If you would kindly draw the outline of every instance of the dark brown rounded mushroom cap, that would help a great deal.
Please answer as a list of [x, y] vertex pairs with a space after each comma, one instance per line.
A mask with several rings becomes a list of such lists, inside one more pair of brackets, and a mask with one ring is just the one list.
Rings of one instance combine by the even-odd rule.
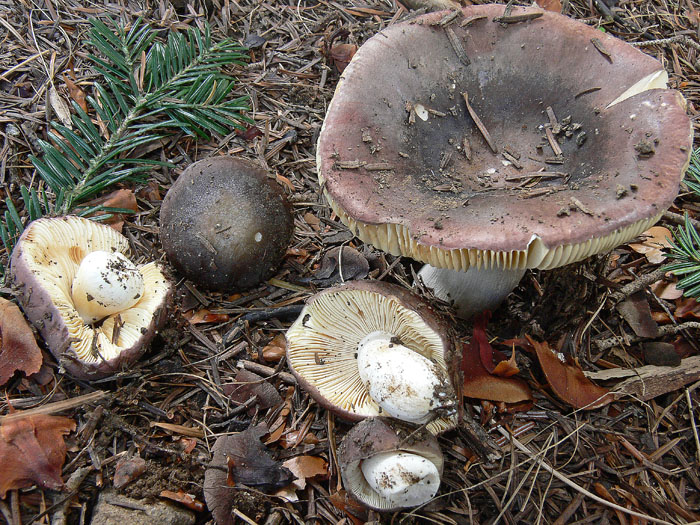
[[373, 417], [364, 420], [353, 427], [344, 437], [338, 448], [338, 460], [344, 487], [351, 495], [368, 507], [381, 511], [394, 511], [400, 509], [389, 504], [369, 486], [361, 471], [361, 462], [383, 452], [406, 452], [423, 456], [434, 464], [441, 477], [443, 470], [444, 458], [437, 439], [428, 431], [387, 418]]
[[160, 230], [162, 243], [170, 261], [177, 270], [196, 284], [215, 290], [228, 291], [249, 288], [270, 277], [283, 258], [293, 234], [293, 219], [290, 208], [279, 185], [261, 168], [247, 161], [230, 157], [216, 157], [195, 162], [182, 173], [168, 192], [162, 204], [160, 215]]
[[10, 263], [10, 274], [13, 285], [18, 289], [17, 298], [27, 318], [37, 327], [48, 348], [69, 374], [80, 379], [96, 379], [112, 375], [138, 360], [148, 348], [148, 344], [166, 319], [167, 307], [172, 294], [172, 286], [156, 262], [139, 267], [144, 279], [144, 292], [136, 304], [125, 310], [109, 316], [98, 324], [90, 325], [84, 323], [73, 304], [71, 293], [71, 284], [84, 255], [97, 250], [127, 254], [128, 242], [125, 237], [108, 226], [75, 216], [54, 218], [39, 219], [31, 223], [22, 234], [13, 251]]
[[[376, 331], [385, 331], [393, 334], [407, 347], [419, 353], [436, 364], [452, 382], [458, 363], [453, 332], [443, 319], [418, 296], [399, 286], [379, 281], [354, 281], [324, 290], [309, 298], [299, 317], [286, 333], [288, 366], [303, 388], [323, 407], [350, 421], [357, 421], [369, 416], [382, 415], [382, 410], [371, 396], [360, 377], [357, 360], [358, 344], [367, 335]], [[427, 425], [431, 432], [439, 433], [455, 426], [456, 416], [438, 418]]]
[[[358, 237], [390, 253], [406, 255], [439, 267], [462, 270], [474, 265], [550, 268], [585, 258], [624, 242], [654, 223], [675, 198], [692, 149], [692, 130], [680, 92], [664, 89], [666, 75], [660, 62], [619, 40], [564, 16], [544, 11], [538, 18], [518, 23], [497, 23], [504, 12], [504, 5], [469, 6], [448, 26], [439, 25], [445, 11], [386, 28], [360, 48], [344, 72], [326, 116], [317, 149], [319, 180], [332, 207]], [[493, 142], [494, 152], [470, 115], [463, 93]], [[535, 13], [539, 10], [514, 8], [512, 15]]]

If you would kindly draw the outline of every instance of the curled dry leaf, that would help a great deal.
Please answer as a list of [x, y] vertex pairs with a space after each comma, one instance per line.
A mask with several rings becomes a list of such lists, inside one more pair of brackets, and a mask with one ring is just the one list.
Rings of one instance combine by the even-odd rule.
[[196, 499], [194, 495], [187, 493], [181, 489], [176, 492], [168, 490], [161, 491], [160, 496], [181, 504], [188, 508], [197, 512], [203, 512], [205, 509], [205, 504]]
[[475, 323], [474, 336], [471, 343], [464, 343], [461, 363], [464, 379], [462, 389], [463, 396], [471, 398], [510, 403], [518, 403], [532, 400], [531, 392], [527, 384], [523, 380], [513, 377], [503, 377], [490, 374], [482, 362], [479, 346], [484, 344], [485, 334]]
[[74, 82], [67, 76], [63, 75], [64, 82], [65, 82], [71, 97], [87, 114], [88, 111], [88, 107], [87, 105], [85, 92]]
[[[76, 429], [76, 423], [69, 418], [40, 414], [4, 420], [0, 424], [0, 493], [0, 499], [4, 498], [8, 490], [28, 487], [35, 484], [45, 488], [58, 489], [63, 487], [61, 472], [66, 452], [66, 447], [63, 436]], [[22, 412], [13, 411], [16, 416]]]
[[210, 323], [215, 323], [228, 321], [230, 317], [228, 314], [218, 313], [213, 313], [208, 309], [204, 308], [196, 311], [190, 310], [182, 314], [188, 321], [191, 325]]
[[51, 109], [61, 123], [62, 124], [69, 129], [72, 129], [72, 125], [70, 115], [70, 110], [68, 105], [59, 94], [54, 86], [52, 84], [47, 93], [48, 103]]
[[658, 336], [658, 323], [653, 319], [650, 306], [644, 290], [631, 295], [617, 305], [617, 310], [634, 331], [637, 336], [651, 338]]
[[554, 12], [561, 13], [562, 9], [562, 5], [560, 0], [535, 0], [534, 5], [546, 10]]
[[4, 384], [13, 376], [16, 371], [23, 371], [27, 376], [39, 372], [42, 362], [42, 353], [37, 344], [33, 333], [18, 307], [13, 303], [0, 297], [0, 385]]
[[469, 345], [476, 346], [475, 351], [480, 355], [481, 361], [484, 367], [490, 374], [505, 377], [510, 377], [520, 372], [515, 361], [515, 351], [509, 360], [505, 354], [496, 349], [495, 350], [489, 342], [486, 332], [486, 327], [491, 316], [490, 311], [485, 311], [474, 317], [474, 325], [472, 339]]
[[234, 525], [234, 520], [231, 513], [235, 494], [233, 486], [240, 484], [255, 488], [264, 492], [272, 492], [291, 483], [293, 476], [290, 471], [272, 458], [268, 450], [259, 440], [269, 431], [264, 423], [237, 434], [220, 436], [212, 448], [213, 457], [205, 473], [204, 486], [204, 496], [208, 507], [218, 525]]
[[286, 355], [286, 340], [283, 333], [279, 333], [263, 348], [262, 355], [265, 361], [270, 362], [278, 362]]
[[115, 471], [113, 483], [114, 487], [118, 489], [122, 488], [143, 474], [146, 470], [146, 461], [140, 457], [130, 457], [119, 460], [115, 468]]
[[683, 291], [677, 287], [675, 282], [669, 282], [665, 280], [659, 280], [651, 285], [651, 291], [658, 297], [662, 299], [669, 300], [674, 300], [679, 298], [683, 296]]
[[637, 253], [644, 254], [648, 261], [655, 264], [660, 264], [666, 259], [666, 255], [662, 252], [666, 248], [671, 248], [672, 233], [667, 228], [659, 226], [655, 226], [644, 232], [639, 237], [644, 240], [639, 243], [630, 243], [629, 247]]
[[342, 73], [352, 59], [358, 48], [355, 44], [343, 43], [341, 44], [337, 44], [332, 47], [330, 51], [330, 58], [340, 74]]
[[351, 280], [357, 280], [365, 278], [369, 271], [369, 263], [365, 257], [359, 252], [350, 246], [341, 246], [333, 248], [326, 253], [321, 262], [320, 267], [310, 281], [319, 286], [326, 287], [334, 284]]
[[328, 463], [325, 459], [316, 456], [302, 455], [290, 459], [281, 464], [290, 470], [296, 478], [293, 482], [294, 486], [299, 489], [304, 489], [306, 486], [306, 479], [320, 478], [324, 479], [328, 477]]
[[[263, 410], [279, 404], [283, 401], [276, 388], [272, 385], [263, 377], [244, 369], [240, 369], [237, 373], [234, 383], [224, 384], [222, 388], [225, 394], [233, 401], [239, 403], [243, 403], [253, 396], [257, 398], [255, 403], [259, 408]], [[254, 412], [256, 406], [251, 406], [248, 412]]]
[[554, 393], [565, 402], [575, 408], [588, 410], [601, 407], [614, 400], [613, 395], [606, 389], [595, 384], [586, 377], [578, 364], [560, 353], [555, 353], [546, 342], [540, 343], [526, 335], [527, 340], [537, 355], [540, 365], [547, 380]]

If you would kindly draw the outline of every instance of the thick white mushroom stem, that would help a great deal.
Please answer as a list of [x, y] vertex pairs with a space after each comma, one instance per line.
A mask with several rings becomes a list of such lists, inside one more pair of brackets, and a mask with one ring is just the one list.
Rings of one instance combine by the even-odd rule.
[[431, 500], [437, 492], [440, 484], [440, 477], [437, 466], [424, 457], [413, 453], [397, 451], [390, 451], [377, 454], [361, 462], [361, 469], [367, 483], [380, 495], [396, 506], [405, 507], [412, 507], [421, 505]]
[[397, 419], [419, 424], [427, 423], [436, 416], [435, 410], [446, 407], [454, 407], [456, 403], [455, 393], [443, 371], [434, 363], [422, 355], [405, 346], [392, 334], [382, 331], [375, 331], [364, 337], [358, 345], [357, 360], [359, 375], [366, 386], [372, 398], [386, 414]]
[[144, 294], [144, 279], [142, 274], [132, 262], [119, 252], [94, 251], [89, 253], [82, 259], [72, 283], [71, 292], [74, 306], [78, 313], [85, 323], [93, 323], [113, 314], [121, 312], [135, 305]]
[[466, 272], [439, 268], [426, 264], [421, 269], [418, 275], [425, 285], [433, 290], [436, 297], [453, 304], [456, 312], [459, 317], [466, 319], [485, 310], [494, 310], [510, 293], [517, 285], [525, 273], [526, 269], [479, 268], [471, 267]]

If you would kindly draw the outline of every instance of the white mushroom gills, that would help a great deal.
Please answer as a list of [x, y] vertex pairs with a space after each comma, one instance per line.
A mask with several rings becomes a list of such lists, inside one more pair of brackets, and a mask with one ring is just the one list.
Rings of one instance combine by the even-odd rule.
[[440, 475], [435, 464], [424, 457], [413, 453], [398, 451], [390, 451], [377, 454], [361, 462], [361, 469], [366, 481], [376, 492], [395, 506], [406, 507], [412, 507], [421, 505], [431, 500], [437, 492], [440, 484]]
[[144, 294], [144, 279], [142, 274], [136, 266], [122, 254], [118, 252], [94, 251], [87, 254], [82, 260], [72, 283], [71, 293], [75, 308], [85, 323], [93, 323], [106, 317], [123, 311], [135, 305]]
[[436, 409], [453, 404], [452, 391], [446, 378], [438, 366], [427, 358], [405, 346], [389, 333], [382, 331], [375, 331], [364, 337], [358, 345], [357, 360], [359, 374], [373, 400], [377, 403], [386, 414], [397, 419], [419, 424], [432, 420]]

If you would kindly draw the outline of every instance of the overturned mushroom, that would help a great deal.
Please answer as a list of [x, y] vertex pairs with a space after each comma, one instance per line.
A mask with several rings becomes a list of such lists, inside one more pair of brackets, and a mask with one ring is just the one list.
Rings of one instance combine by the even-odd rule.
[[162, 204], [160, 215], [161, 241], [170, 261], [178, 271], [195, 283], [214, 290], [228, 291], [249, 288], [270, 277], [282, 259], [293, 235], [293, 220], [290, 207], [281, 188], [264, 170], [248, 161], [227, 157], [213, 157], [196, 162], [185, 170], [169, 190]]
[[[337, 215], [360, 239], [393, 254], [408, 256], [428, 264], [420, 276], [440, 297], [458, 301], [458, 312], [465, 316], [484, 308], [493, 308], [515, 286], [527, 268], [548, 269], [575, 262], [625, 242], [654, 224], [675, 198], [691, 152], [692, 131], [682, 95], [666, 88], [666, 73], [658, 61], [622, 41], [560, 14], [516, 7], [505, 21], [503, 5], [474, 5], [442, 24], [446, 13], [435, 13], [388, 27], [361, 46], [341, 78], [323, 124], [317, 148], [318, 174], [325, 196]], [[542, 33], [548, 34], [548, 43], [542, 44]]]
[[13, 283], [19, 288], [18, 299], [29, 320], [38, 328], [48, 347], [69, 373], [76, 377], [94, 379], [115, 373], [124, 365], [132, 363], [144, 353], [150, 340], [165, 319], [165, 309], [172, 288], [156, 262], [137, 267], [124, 255], [128, 250], [128, 243], [125, 237], [107, 226], [75, 216], [57, 218], [36, 220], [29, 225], [18, 241], [12, 254], [10, 270]]
[[368, 418], [354, 426], [344, 438], [338, 449], [338, 458], [345, 489], [355, 498], [370, 508], [381, 511], [392, 511], [419, 506], [428, 502], [438, 493], [443, 469], [443, 456], [436, 438], [424, 429], [419, 429], [384, 418]]
[[289, 366], [304, 388], [323, 406], [350, 420], [357, 420], [368, 416], [385, 415], [420, 424], [427, 424], [430, 431], [439, 432], [455, 425], [457, 399], [451, 379], [455, 357], [451, 332], [432, 310], [420, 298], [397, 286], [375, 281], [358, 281], [325, 290], [310, 298], [297, 320], [287, 332], [287, 353]]

